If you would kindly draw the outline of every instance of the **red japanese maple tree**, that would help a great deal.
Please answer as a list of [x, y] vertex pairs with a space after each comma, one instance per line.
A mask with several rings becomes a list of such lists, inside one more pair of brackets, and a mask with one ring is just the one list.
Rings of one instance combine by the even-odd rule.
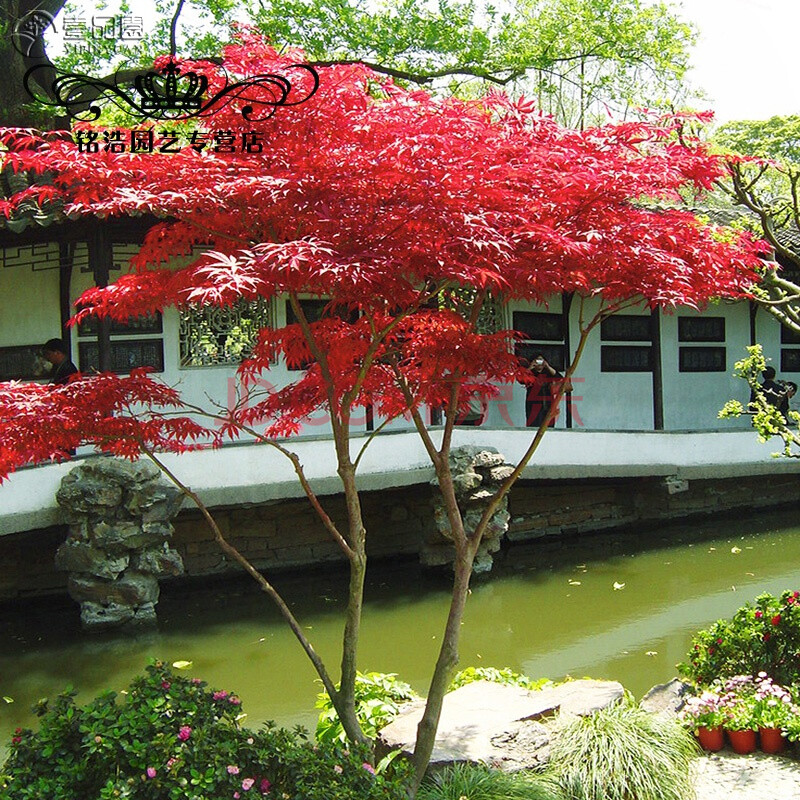
[[[277, 440], [296, 433], [309, 413], [327, 410], [348, 512], [347, 530], [341, 530], [329, 519], [293, 457], [297, 473], [322, 522], [348, 557], [351, 573], [339, 688], [315, 661], [349, 737], [360, 738], [353, 693], [366, 558], [364, 529], [349, 436], [353, 413], [368, 406], [386, 420], [409, 412], [435, 468], [452, 532], [456, 560], [452, 602], [414, 753], [418, 780], [428, 763], [445, 692], [458, 659], [459, 630], [475, 554], [492, 514], [531, 458], [556, 407], [555, 402], [521, 462], [498, 492], [475, 530], [466, 533], [454, 491], [449, 459], [454, 422], [474, 392], [491, 397], [495, 385], [522, 378], [510, 332], [480, 333], [477, 319], [486, 302], [539, 301], [559, 292], [574, 292], [581, 306], [581, 335], [568, 375], [574, 371], [590, 332], [607, 315], [635, 304], [700, 307], [714, 296], [740, 297], [753, 280], [757, 245], [745, 237], [723, 236], [676, 207], [682, 193], [707, 190], [724, 166], [699, 143], [676, 142], [676, 121], [614, 125], [578, 132], [561, 128], [526, 102], [495, 94], [470, 102], [405, 90], [355, 65], [321, 69], [319, 90], [310, 100], [257, 123], [242, 118], [242, 99], [202, 121], [207, 137], [176, 153], [80, 152], [70, 139], [15, 131], [4, 135], [17, 148], [3, 159], [14, 168], [54, 173], [54, 186], [31, 188], [0, 207], [7, 214], [24, 200], [61, 198], [69, 215], [116, 216], [148, 212], [164, 218], [149, 232], [129, 274], [81, 296], [78, 317], [90, 314], [122, 319], [163, 309], [287, 296], [298, 322], [279, 330], [265, 329], [239, 372], [245, 387], [278, 359], [308, 367], [294, 383], [224, 413], [222, 436], [246, 433], [291, 453]], [[219, 442], [219, 436], [188, 417], [166, 417], [158, 407], [182, 408], [178, 395], [139, 373], [130, 378], [88, 377], [56, 389], [6, 385], [0, 393], [0, 471], [4, 474], [25, 460], [53, 457], [86, 440], [119, 454], [184, 449], [197, 441]], [[286, 70], [300, 55], [279, 55], [246, 30], [225, 50], [223, 64], [229, 73], [242, 76]], [[306, 318], [299, 295], [329, 298], [326, 316], [317, 322]], [[444, 409], [443, 431], [429, 432], [420, 409], [426, 406]], [[42, 436], [37, 426], [52, 413], [62, 422], [58, 439]], [[198, 244], [206, 251], [181, 270], [167, 266]], [[222, 141], [249, 142], [251, 152], [217, 152]], [[209, 64], [196, 64], [215, 88], [222, 79]], [[310, 656], [314, 651], [297, 630]]]

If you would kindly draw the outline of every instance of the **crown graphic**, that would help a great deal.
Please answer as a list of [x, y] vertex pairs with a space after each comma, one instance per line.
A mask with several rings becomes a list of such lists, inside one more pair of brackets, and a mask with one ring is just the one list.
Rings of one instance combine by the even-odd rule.
[[141, 109], [150, 114], [162, 114], [170, 112], [196, 111], [202, 107], [204, 94], [208, 86], [208, 78], [191, 71], [182, 74], [175, 62], [170, 60], [166, 66], [159, 71], [150, 71], [143, 75], [136, 77], [134, 83], [136, 90], [141, 96]]

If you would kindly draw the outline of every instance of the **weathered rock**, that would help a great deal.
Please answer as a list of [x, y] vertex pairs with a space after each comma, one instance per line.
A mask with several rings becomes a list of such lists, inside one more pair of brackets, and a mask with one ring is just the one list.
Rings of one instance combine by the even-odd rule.
[[489, 471], [489, 476], [491, 480], [500, 483], [508, 479], [514, 471], [514, 467], [511, 465], [504, 465], [500, 466], [494, 467]]
[[55, 556], [55, 564], [57, 569], [74, 573], [88, 573], [101, 578], [112, 580], [125, 570], [130, 562], [127, 554], [112, 556], [100, 549], [96, 548], [85, 542], [70, 539], [64, 542], [58, 549]]
[[83, 602], [81, 606], [81, 623], [84, 628], [94, 630], [100, 630], [120, 627], [131, 621], [134, 616], [134, 610], [128, 606], [123, 606], [114, 604], [106, 606], [101, 604], [90, 602]]
[[72, 472], [62, 479], [61, 486], [56, 495], [57, 502], [62, 506], [67, 507], [73, 516], [77, 513], [89, 513], [118, 506], [122, 500], [122, 490], [120, 486], [113, 484], [107, 484], [87, 479], [81, 480], [76, 478], [69, 482]]
[[[514, 468], [505, 464], [505, 458], [493, 448], [482, 448], [470, 445], [456, 448], [451, 452], [450, 463], [456, 497], [462, 516], [465, 531], [468, 535], [476, 530], [486, 508], [493, 500], [502, 481]], [[433, 527], [420, 545], [420, 561], [427, 566], [452, 563], [454, 556], [449, 519], [436, 481], [431, 482], [436, 488], [433, 497]], [[494, 511], [485, 529], [472, 569], [478, 574], [490, 571], [493, 563], [492, 554], [499, 549], [500, 541], [507, 531], [510, 516], [507, 510], [507, 498], [504, 498]]]
[[666, 712], [676, 714], [681, 711], [692, 692], [691, 686], [678, 678], [674, 678], [665, 684], [660, 684], [653, 687], [643, 696], [639, 706], [652, 713]]
[[453, 482], [456, 493], [461, 494], [467, 494], [482, 484], [482, 477], [474, 471], [470, 470], [462, 473], [453, 475]]
[[[460, 761], [483, 762], [510, 769], [519, 769], [539, 766], [549, 758], [550, 727], [548, 723], [556, 711], [574, 714], [589, 714], [620, 700], [625, 692], [618, 682], [579, 680], [538, 691], [528, 691], [518, 687], [482, 681], [471, 683], [448, 694], [445, 698], [431, 762], [433, 766]], [[424, 703], [419, 701], [410, 705], [378, 733], [381, 750], [389, 751], [399, 749], [411, 754], [416, 738], [416, 730], [424, 709]]]
[[82, 604], [82, 624], [88, 628], [104, 628], [131, 625], [140, 626], [155, 622], [155, 608], [159, 595], [157, 575], [182, 573], [183, 565], [179, 554], [169, 548], [167, 542], [174, 532], [169, 520], [178, 512], [184, 494], [174, 486], [159, 482], [159, 470], [148, 462], [131, 462], [102, 457], [89, 460], [72, 470], [63, 480], [57, 496], [65, 518], [70, 524], [70, 536], [58, 550], [56, 561], [58, 567], [69, 572], [68, 589], [72, 597]]
[[71, 597], [79, 602], [90, 602], [106, 605], [111, 604], [128, 605], [135, 609], [142, 604], [149, 603], [153, 604], [157, 602], [159, 594], [159, 587], [157, 579], [153, 576], [128, 570], [116, 580], [105, 580], [89, 576], [75, 575], [70, 575], [68, 579], [68, 590]]
[[551, 694], [557, 700], [559, 710], [564, 713], [582, 716], [586, 716], [621, 701], [624, 696], [624, 687], [616, 681], [602, 681], [585, 679], [567, 682], [551, 689], [544, 689], [543, 693]]
[[146, 550], [133, 555], [131, 559], [131, 567], [140, 572], [155, 575], [168, 575], [175, 576], [183, 574], [184, 566], [180, 554], [176, 551], [164, 546], [163, 548]]
[[491, 469], [502, 466], [505, 461], [504, 457], [496, 451], [492, 451], [488, 449], [483, 449], [474, 454], [471, 460], [473, 468], [477, 470]]

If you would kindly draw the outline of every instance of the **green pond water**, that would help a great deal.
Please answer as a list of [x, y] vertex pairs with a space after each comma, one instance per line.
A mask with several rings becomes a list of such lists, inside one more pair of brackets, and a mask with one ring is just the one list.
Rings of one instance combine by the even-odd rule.
[[[797, 513], [782, 513], [609, 536], [592, 536], [561, 543], [514, 545], [499, 555], [493, 576], [474, 583], [465, 618], [461, 647], [461, 665], [507, 666], [533, 677], [587, 676], [618, 679], [638, 697], [654, 684], [673, 677], [676, 663], [684, 658], [692, 631], [732, 612], [761, 592], [800, 587], [800, 530]], [[316, 678], [291, 634], [259, 590], [245, 579], [165, 586], [159, 606], [160, 630], [137, 636], [89, 636], [80, 631], [76, 607], [68, 600], [37, 601], [0, 611], [0, 699], [0, 721], [0, 748], [5, 747], [15, 726], [35, 724], [29, 707], [39, 698], [53, 695], [71, 684], [85, 700], [106, 689], [121, 690], [151, 657], [194, 662], [188, 673], [241, 695], [250, 726], [271, 718], [284, 725], [315, 723]], [[363, 670], [395, 672], [423, 694], [438, 648], [448, 602], [448, 587], [443, 577], [422, 573], [414, 562], [372, 564], [363, 621], [360, 665]], [[341, 613], [346, 583], [344, 573], [319, 570], [274, 576], [320, 653], [335, 663], [341, 635]]]

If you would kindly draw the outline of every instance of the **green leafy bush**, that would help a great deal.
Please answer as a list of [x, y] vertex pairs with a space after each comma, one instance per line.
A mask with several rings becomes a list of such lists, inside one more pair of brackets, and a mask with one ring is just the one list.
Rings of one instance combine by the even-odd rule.
[[458, 764], [436, 772], [421, 785], [416, 800], [559, 800], [561, 796], [553, 783], [540, 777], [520, 773], [509, 774], [483, 766], [467, 764]]
[[481, 667], [469, 667], [455, 674], [450, 686], [451, 691], [473, 682], [483, 680], [508, 685], [514, 685], [531, 690], [538, 690], [554, 684], [547, 678], [533, 680], [524, 675], [514, 672], [509, 668]]
[[83, 707], [75, 705], [73, 691], [39, 704], [39, 731], [17, 729], [12, 740], [9, 756], [0, 773], [0, 800], [110, 800], [121, 797], [136, 800], [212, 800], [265, 797], [311, 800], [398, 800], [404, 798], [402, 764], [393, 768], [394, 779], [374, 773], [368, 750], [326, 743], [311, 744], [302, 728], [291, 732], [268, 725], [256, 732], [242, 727], [240, 699], [228, 692], [211, 690], [201, 681], [177, 675], [162, 663], [150, 665], [145, 675], [134, 680], [123, 699], [108, 691]]
[[[355, 690], [356, 713], [363, 732], [367, 737], [374, 739], [380, 729], [389, 723], [397, 714], [402, 705], [418, 697], [408, 684], [398, 679], [396, 674], [372, 672], [363, 674], [359, 672], [356, 677]], [[321, 709], [316, 730], [316, 737], [319, 742], [347, 741], [344, 730], [327, 692], [323, 692], [318, 695], [316, 707]]]
[[677, 720], [663, 715], [651, 714], [635, 706], [628, 700], [584, 717], [573, 717], [562, 721], [552, 744], [549, 773], [559, 784], [567, 800], [689, 800], [695, 796], [689, 772], [691, 760], [698, 752], [696, 742]]
[[755, 603], [748, 603], [737, 611], [731, 620], [718, 620], [708, 628], [700, 631], [693, 637], [687, 661], [677, 666], [681, 674], [698, 686], [709, 686], [715, 679], [744, 674], [753, 676], [763, 671], [779, 684], [790, 685], [800, 682], [800, 591], [786, 591], [778, 598], [770, 594], [763, 594], [756, 598]]

